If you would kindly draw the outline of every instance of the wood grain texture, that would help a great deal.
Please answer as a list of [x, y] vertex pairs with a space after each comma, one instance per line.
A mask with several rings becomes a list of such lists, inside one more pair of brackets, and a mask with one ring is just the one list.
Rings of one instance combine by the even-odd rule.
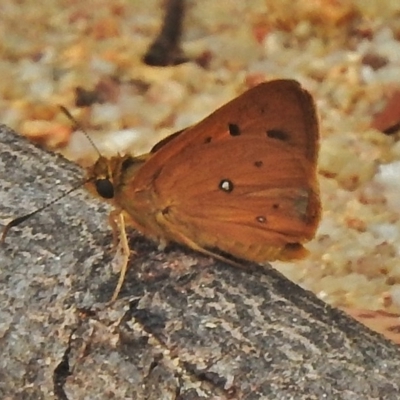
[[[396, 346], [329, 306], [283, 277], [272, 268], [247, 273], [179, 247], [172, 247], [161, 253], [157, 246], [131, 231], [131, 247], [136, 252], [119, 300], [112, 305], [107, 304], [118, 276], [112, 273], [112, 235], [107, 223], [108, 207], [79, 190], [11, 231], [0, 249], [0, 398], [25, 399], [283, 399], [341, 399], [398, 398], [400, 377], [400, 351]], [[12, 217], [32, 211], [78, 183], [82, 177], [82, 171], [62, 158], [37, 148], [3, 126], [0, 130], [0, 161], [1, 181], [0, 222], [5, 223]]]

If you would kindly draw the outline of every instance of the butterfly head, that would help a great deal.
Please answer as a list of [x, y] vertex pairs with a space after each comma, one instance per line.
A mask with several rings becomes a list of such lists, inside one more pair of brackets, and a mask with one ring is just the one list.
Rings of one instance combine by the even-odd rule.
[[144, 163], [146, 156], [134, 157], [127, 155], [124, 156], [119, 155], [109, 158], [100, 156], [88, 173], [88, 182], [89, 190], [94, 193], [107, 200], [110, 200], [114, 199], [121, 186], [131, 178], [136, 172], [140, 166]]
[[100, 156], [94, 165], [89, 169], [88, 174], [88, 186], [90, 191], [94, 192], [101, 197], [105, 199], [113, 199], [115, 192], [114, 188], [113, 175], [113, 158], [109, 159], [103, 156]]

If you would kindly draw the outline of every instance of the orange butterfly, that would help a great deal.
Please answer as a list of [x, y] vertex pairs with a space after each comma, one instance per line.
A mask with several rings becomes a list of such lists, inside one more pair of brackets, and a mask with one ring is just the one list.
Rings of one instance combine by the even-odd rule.
[[[232, 257], [257, 262], [298, 259], [308, 254], [302, 244], [313, 238], [319, 222], [321, 209], [316, 171], [319, 142], [318, 122], [314, 103], [309, 93], [294, 80], [275, 80], [254, 87], [219, 109], [199, 123], [166, 138], [153, 147], [150, 153], [138, 157], [116, 156], [109, 159], [101, 156], [89, 172], [88, 184], [103, 198], [111, 201], [116, 208], [109, 217], [115, 233], [119, 224], [125, 258], [119, 281], [112, 299], [116, 298], [123, 282], [128, 261], [129, 249], [125, 232], [125, 221], [148, 237], [165, 244], [171, 241], [183, 244], [198, 251], [232, 263]], [[7, 231], [43, 209], [15, 219], [4, 228], [1, 242], [5, 239]]]
[[303, 258], [307, 253], [302, 244], [313, 238], [320, 218], [320, 201], [316, 171], [319, 143], [318, 122], [314, 103], [309, 93], [294, 80], [274, 80], [254, 87], [222, 107], [197, 124], [174, 134], [154, 146], [150, 153], [139, 157], [117, 156], [110, 159], [101, 156], [89, 172], [99, 196], [112, 201], [116, 208], [114, 215], [122, 212], [128, 223], [148, 237], [162, 243], [177, 242], [203, 253], [226, 260], [231, 256], [255, 262]]

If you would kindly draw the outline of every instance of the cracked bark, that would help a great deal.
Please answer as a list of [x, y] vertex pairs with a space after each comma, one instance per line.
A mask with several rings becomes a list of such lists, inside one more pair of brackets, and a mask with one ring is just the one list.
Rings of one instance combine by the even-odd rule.
[[[92, 198], [81, 189], [12, 230], [0, 250], [0, 350], [0, 397], [20, 399], [149, 399], [337, 399], [398, 398], [400, 377], [400, 352], [397, 347], [290, 282], [271, 268], [247, 273], [177, 246], [160, 253], [156, 245], [134, 232], [130, 232], [130, 245], [135, 252], [119, 301], [111, 305], [107, 303], [113, 291], [118, 276], [112, 272], [112, 234], [107, 222], [108, 206]], [[3, 126], [0, 130], [1, 197], [0, 208], [1, 223], [7, 222], [7, 218], [30, 212], [77, 184], [83, 176], [82, 170], [61, 158], [37, 148]]]

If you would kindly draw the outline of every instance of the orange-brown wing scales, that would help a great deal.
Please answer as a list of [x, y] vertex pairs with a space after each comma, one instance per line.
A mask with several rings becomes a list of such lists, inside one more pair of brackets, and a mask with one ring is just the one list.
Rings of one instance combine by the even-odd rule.
[[[156, 176], [152, 176], [148, 179], [142, 177], [147, 175], [146, 170], [150, 169], [155, 171], [154, 164], [159, 165], [156, 153], [138, 173], [135, 179], [140, 180], [144, 183], [152, 180], [157, 191], [175, 189], [176, 185], [196, 189], [195, 194], [200, 193], [203, 188], [208, 191], [210, 187], [206, 185], [210, 178], [217, 175], [226, 179], [236, 179], [236, 187], [242, 191], [242, 185], [256, 185], [264, 188], [275, 187], [286, 187], [295, 184], [299, 186], [307, 184], [316, 184], [316, 166], [304, 158], [297, 149], [292, 148], [279, 140], [265, 137], [251, 137], [245, 136], [240, 138], [234, 137], [229, 137], [222, 141], [187, 147], [159, 167]], [[201, 186], [204, 181], [205, 186]]]
[[[228, 124], [238, 126], [238, 133], [244, 136], [260, 138], [268, 134], [272, 136], [279, 137], [289, 146], [295, 148], [313, 164], [317, 160], [319, 135], [317, 118], [313, 101], [309, 93], [302, 89], [297, 82], [289, 80], [277, 80], [258, 85], [222, 107], [205, 119], [187, 130], [186, 135], [192, 135], [196, 132], [197, 137], [191, 139], [191, 144], [200, 144], [205, 140], [217, 141], [231, 136], [227, 128]], [[178, 139], [184, 142], [186, 138], [182, 136]]]
[[[232, 137], [224, 141], [186, 148], [160, 170], [150, 189], [153, 193], [151, 199], [153, 212], [158, 215], [157, 224], [163, 224], [162, 231], [168, 233], [168, 240], [191, 242], [202, 248], [217, 248], [240, 257], [260, 261], [293, 258], [298, 254], [304, 255], [304, 251], [299, 248], [297, 253], [288, 244], [300, 243], [313, 238], [319, 216], [319, 205], [314, 166], [297, 153], [295, 149], [288, 148], [278, 140], [266, 138], [262, 140], [242, 137], [240, 146], [235, 142], [236, 138]], [[232, 184], [232, 191], [222, 189], [220, 183], [225, 180]], [[213, 160], [209, 165], [205, 164], [204, 160]], [[233, 162], [227, 163], [224, 154]], [[149, 218], [149, 207], [147, 207], [147, 221]], [[138, 202], [134, 201], [135, 207], [137, 211]], [[136, 179], [141, 178], [140, 170]], [[138, 194], [148, 193], [147, 189]], [[249, 148], [252, 154], [247, 154]]]
[[[242, 197], [233, 201], [225, 201], [222, 197], [217, 194], [209, 201], [203, 202], [200, 197], [197, 202], [193, 199], [186, 210], [184, 201], [174, 204], [169, 205], [167, 213], [176, 213], [176, 219], [181, 219], [183, 223], [187, 216], [192, 219], [214, 221], [226, 224], [233, 223], [239, 226], [248, 227], [261, 232], [270, 231], [276, 233], [276, 240], [271, 241], [281, 245], [284, 241], [303, 241], [311, 239], [315, 232], [315, 227], [313, 223], [314, 218], [308, 210], [308, 203], [312, 204], [313, 200], [313, 194], [300, 190], [277, 189], [271, 191], [270, 195], [255, 200], [251, 199], [251, 207], [246, 207], [247, 199]], [[279, 203], [276, 199], [278, 195], [280, 199]], [[184, 209], [185, 215], [181, 215]], [[190, 205], [194, 206], [190, 210]]]
[[217, 248], [242, 258], [258, 261], [298, 258], [304, 255], [305, 251], [300, 244], [312, 238], [316, 230], [320, 214], [320, 208], [316, 169], [318, 149], [318, 123], [313, 103], [309, 94], [293, 81], [274, 81], [257, 86], [221, 108], [201, 122], [177, 135], [169, 141], [165, 141], [128, 182], [120, 199], [129, 194], [129, 199], [121, 205], [147, 234], [183, 243], [195, 249]]
[[[205, 202], [199, 198], [197, 202], [193, 198], [191, 203], [186, 204], [183, 198], [180, 203], [164, 208], [163, 216], [164, 230], [170, 233], [169, 240], [182, 241], [182, 236], [202, 247], [207, 249], [216, 248], [243, 258], [260, 262], [277, 259], [300, 258], [294, 256], [290, 244], [299, 244], [310, 239], [314, 236], [318, 215], [301, 206], [301, 211], [295, 211], [296, 203], [307, 203], [310, 210], [315, 206], [316, 194], [300, 190], [276, 189], [271, 189], [271, 194], [251, 202], [251, 208], [247, 208], [248, 200], [239, 198], [234, 201], [225, 201], [222, 197], [217, 195]], [[282, 194], [280, 198], [280, 209], [275, 209], [278, 192]], [[287, 255], [287, 250], [291, 255]]]
[[[269, 135], [285, 143], [287, 147], [291, 147], [315, 166], [317, 160], [319, 137], [318, 123], [313, 101], [309, 93], [302, 89], [298, 82], [291, 80], [277, 80], [270, 82], [263, 83], [251, 89], [220, 108], [199, 123], [177, 133], [172, 140], [164, 139], [162, 145], [148, 161], [150, 167], [146, 169], [147, 174], [142, 173], [142, 181], [150, 181], [156, 169], [168, 163], [189, 147], [194, 148], [205, 143], [215, 143], [229, 139], [233, 136], [227, 127], [237, 125], [241, 136], [251, 137], [262, 139]], [[197, 157], [201, 157], [201, 153], [197, 153]]]
[[297, 155], [294, 149], [288, 149], [278, 141], [266, 138], [260, 140], [241, 138], [239, 144], [235, 142], [236, 137], [221, 143], [203, 145], [199, 148], [188, 148], [163, 167], [153, 183], [153, 189], [163, 205], [180, 204], [184, 207], [192, 207], [184, 211], [202, 210], [199, 206], [205, 202], [211, 205], [222, 204], [225, 208], [236, 207], [256, 211], [258, 216], [262, 204], [269, 204], [277, 213], [290, 214], [289, 216], [307, 220], [307, 201], [310, 191], [317, 194], [318, 190], [314, 166], [302, 157]]
[[277, 260], [285, 260], [302, 258], [308, 253], [297, 241], [289, 242], [287, 236], [273, 231], [263, 230], [241, 224], [234, 220], [224, 222], [192, 217], [188, 217], [182, 220], [180, 215], [171, 210], [167, 215], [161, 214], [159, 216], [158, 221], [169, 234], [169, 239], [175, 241], [186, 244], [196, 250], [204, 249], [207, 252], [218, 252], [218, 250], [231, 254], [239, 258], [257, 262], [263, 262]]

